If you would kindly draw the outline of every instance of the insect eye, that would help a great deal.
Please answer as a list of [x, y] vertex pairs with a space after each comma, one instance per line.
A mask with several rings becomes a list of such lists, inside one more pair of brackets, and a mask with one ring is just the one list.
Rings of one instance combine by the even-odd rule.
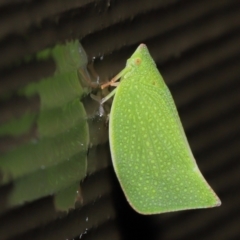
[[135, 64], [138, 65], [140, 65], [142, 61], [142, 59], [140, 58], [136, 58], [135, 60]]

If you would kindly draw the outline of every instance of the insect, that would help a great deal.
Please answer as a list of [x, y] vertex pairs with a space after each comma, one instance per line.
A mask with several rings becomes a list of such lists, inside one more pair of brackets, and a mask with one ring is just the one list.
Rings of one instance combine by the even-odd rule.
[[[102, 88], [109, 86], [117, 86], [109, 95], [102, 99], [102, 104], [115, 94], [111, 109], [109, 123], [109, 135], [111, 155], [115, 172], [125, 195], [129, 203], [138, 213], [145, 214], [154, 214], [182, 210], [213, 207], [221, 205], [221, 201], [208, 184], [199, 170], [190, 148], [185, 134], [173, 99], [170, 92], [156, 66], [145, 44], [140, 44], [131, 57], [127, 60], [126, 67], [109, 82], [103, 85]], [[121, 78], [120, 82], [115, 82]]]

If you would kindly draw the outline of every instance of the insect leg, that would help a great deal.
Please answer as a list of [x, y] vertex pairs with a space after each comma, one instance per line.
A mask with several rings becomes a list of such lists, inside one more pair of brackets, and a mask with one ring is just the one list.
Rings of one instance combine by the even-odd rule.
[[115, 93], [117, 89], [116, 87], [115, 89], [106, 96], [105, 97], [101, 99], [100, 104], [102, 104], [112, 97]]

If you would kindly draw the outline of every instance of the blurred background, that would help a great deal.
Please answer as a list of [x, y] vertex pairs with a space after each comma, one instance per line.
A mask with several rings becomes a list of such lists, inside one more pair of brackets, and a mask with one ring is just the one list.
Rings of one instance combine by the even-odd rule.
[[[57, 239], [102, 239], [106, 240], [135, 239], [167, 240], [172, 239], [240, 239], [240, 192], [239, 187], [240, 173], [240, 106], [240, 0], [220, 0], [216, 1], [198, 0], [194, 1], [186, 0], [130, 0], [78, 0], [44, 1], [26, 0], [12, 1], [0, 0], [0, 7], [0, 163], [0, 240]], [[99, 83], [105, 82], [124, 68], [127, 59], [141, 42], [146, 44], [173, 96], [191, 147], [200, 169], [206, 179], [221, 199], [223, 205], [217, 208], [185, 211], [148, 216], [139, 215], [129, 207], [116, 179], [112, 166], [108, 140], [108, 131], [105, 115], [109, 112], [111, 101], [102, 110], [97, 102], [90, 97], [90, 92], [101, 98], [102, 94], [97, 87]]]

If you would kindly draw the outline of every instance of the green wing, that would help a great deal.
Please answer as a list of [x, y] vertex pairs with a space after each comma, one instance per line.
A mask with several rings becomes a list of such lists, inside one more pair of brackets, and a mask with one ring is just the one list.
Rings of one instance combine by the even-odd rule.
[[131, 206], [138, 212], [145, 214], [151, 214], [188, 209], [212, 207], [218, 205], [220, 201], [202, 176], [194, 160], [181, 125], [175, 106], [170, 107], [173, 102], [172, 98], [166, 86], [163, 88], [159, 88], [150, 84], [145, 86], [124, 81], [120, 83], [115, 95], [110, 116], [110, 145], [114, 168], [124, 192]]

